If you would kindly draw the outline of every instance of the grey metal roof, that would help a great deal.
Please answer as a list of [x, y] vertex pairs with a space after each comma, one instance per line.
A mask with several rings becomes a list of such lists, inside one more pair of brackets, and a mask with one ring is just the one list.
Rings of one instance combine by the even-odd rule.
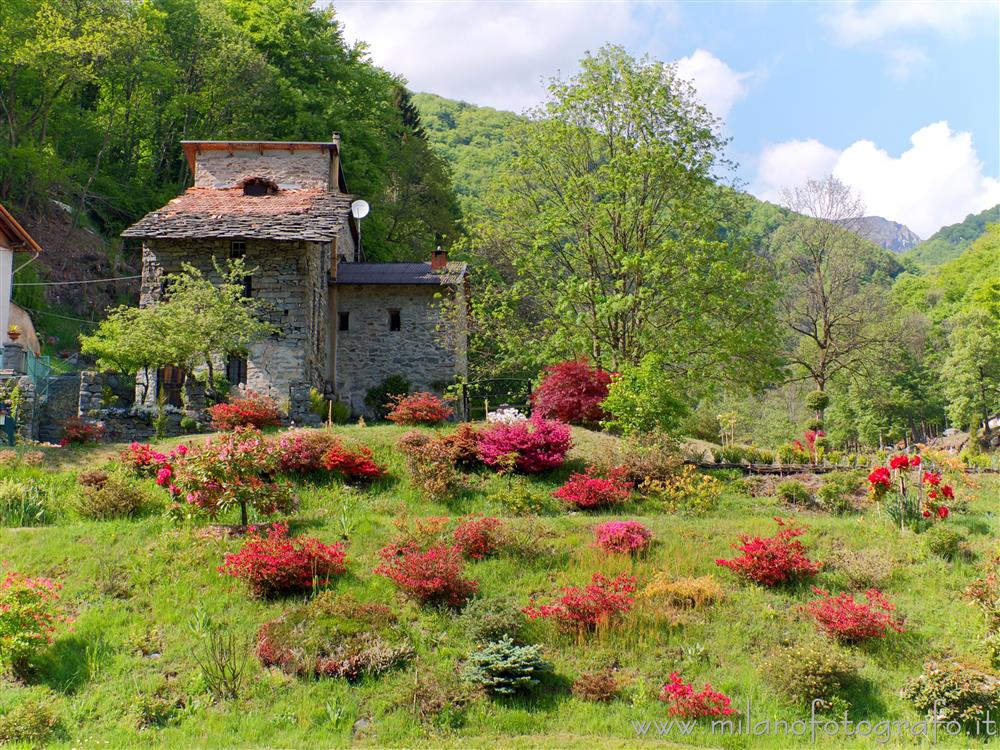
[[447, 264], [446, 268], [440, 271], [433, 271], [429, 262], [409, 263], [358, 263], [342, 262], [337, 265], [337, 278], [330, 282], [339, 285], [357, 284], [380, 285], [451, 285], [459, 283], [464, 278], [467, 267], [466, 263], [452, 261]]

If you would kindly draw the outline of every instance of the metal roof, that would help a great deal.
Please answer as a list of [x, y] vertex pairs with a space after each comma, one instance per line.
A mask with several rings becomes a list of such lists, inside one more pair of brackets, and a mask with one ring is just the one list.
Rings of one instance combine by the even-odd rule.
[[359, 263], [343, 262], [338, 264], [336, 279], [331, 279], [331, 283], [339, 285], [359, 284], [364, 285], [452, 285], [461, 282], [465, 275], [467, 267], [465, 263], [452, 261], [441, 271], [432, 271], [430, 262], [406, 263]]

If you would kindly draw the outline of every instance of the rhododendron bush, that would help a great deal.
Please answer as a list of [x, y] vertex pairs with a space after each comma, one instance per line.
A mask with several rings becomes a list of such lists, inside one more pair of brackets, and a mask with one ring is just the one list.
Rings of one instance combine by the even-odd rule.
[[211, 420], [212, 427], [218, 430], [229, 430], [245, 426], [263, 427], [268, 426], [275, 426], [281, 424], [281, 417], [277, 404], [273, 398], [249, 391], [245, 395], [233, 394], [226, 403], [215, 404], [208, 409]]
[[630, 497], [634, 485], [627, 478], [628, 471], [621, 467], [616, 467], [608, 472], [606, 477], [597, 476], [595, 470], [591, 468], [585, 473], [573, 473], [565, 484], [553, 492], [553, 496], [581, 510], [601, 508], [622, 503]]
[[652, 542], [652, 532], [642, 524], [636, 521], [611, 521], [598, 525], [594, 530], [595, 540], [598, 547], [607, 552], [622, 554], [635, 554], [646, 550]]
[[582, 359], [566, 361], [546, 367], [544, 375], [538, 387], [532, 395], [532, 405], [535, 414], [547, 419], [553, 419], [572, 424], [596, 425], [606, 416], [600, 404], [607, 398], [612, 375]]
[[56, 612], [59, 584], [45, 578], [30, 578], [15, 572], [8, 572], [0, 582], [0, 667], [11, 669], [18, 674], [23, 674], [32, 666], [31, 662], [44, 648], [52, 642], [55, 629], [61, 618]]
[[324, 457], [332, 447], [339, 444], [339, 440], [332, 432], [325, 430], [294, 430], [282, 434], [272, 446], [278, 457], [278, 468], [281, 473], [294, 474], [306, 474], [324, 470]]
[[390, 402], [392, 406], [387, 416], [388, 420], [401, 425], [434, 425], [442, 423], [452, 416], [453, 410], [443, 402], [441, 398], [429, 392], [418, 392], [407, 395], [400, 395], [391, 397]]
[[536, 605], [534, 601], [522, 611], [531, 619], [552, 619], [565, 631], [591, 630], [599, 625], [603, 626], [613, 623], [633, 607], [636, 578], [622, 573], [612, 580], [600, 573], [594, 573], [590, 584], [582, 588], [571, 586], [563, 588], [554, 605]]
[[505, 540], [505, 526], [502, 521], [494, 517], [477, 517], [473, 516], [462, 520], [455, 529], [452, 535], [454, 542], [466, 557], [477, 560], [493, 555], [501, 549]]
[[828, 635], [844, 643], [853, 643], [874, 638], [884, 638], [890, 631], [903, 632], [903, 622], [893, 618], [892, 613], [896, 608], [876, 589], [870, 589], [864, 594], [868, 602], [858, 602], [850, 592], [834, 596], [819, 588], [812, 589], [820, 598], [809, 602], [808, 609], [821, 629]]
[[731, 699], [724, 694], [714, 690], [708, 682], [701, 691], [696, 691], [691, 683], [685, 683], [678, 672], [672, 672], [660, 691], [659, 700], [667, 704], [669, 715], [681, 718], [694, 719], [713, 716], [730, 715], [737, 712], [731, 706]]
[[373, 460], [371, 449], [366, 446], [347, 446], [337, 440], [329, 449], [323, 457], [323, 465], [327, 470], [339, 475], [347, 481], [366, 481], [376, 479], [384, 475], [386, 471]]
[[239, 579], [246, 583], [253, 595], [261, 598], [310, 590], [316, 586], [326, 586], [331, 578], [346, 571], [346, 556], [342, 543], [327, 545], [317, 539], [309, 537], [289, 538], [287, 524], [274, 523], [264, 536], [257, 531], [238, 552], [227, 555], [218, 571]]
[[95, 423], [86, 421], [79, 417], [70, 417], [64, 421], [62, 426], [63, 436], [60, 442], [61, 445], [96, 443], [100, 441], [104, 435], [105, 430], [103, 426]]
[[874, 467], [868, 475], [868, 495], [874, 501], [879, 503], [891, 495], [891, 501], [886, 504], [886, 512], [900, 527], [909, 526], [918, 532], [925, 529], [930, 523], [948, 518], [955, 499], [953, 486], [946, 484], [942, 485], [942, 474], [926, 468], [919, 454], [904, 454], [890, 455], [887, 466], [881, 465]]
[[400, 545], [390, 545], [380, 550], [380, 556], [383, 561], [373, 572], [387, 577], [409, 596], [421, 603], [459, 608], [478, 590], [478, 582], [464, 577], [464, 564], [461, 547], [436, 543], [425, 550], [413, 542]]
[[572, 443], [569, 427], [561, 422], [547, 420], [533, 415], [529, 421], [510, 424], [496, 423], [479, 432], [477, 437], [479, 454], [484, 463], [494, 469], [506, 469], [511, 465], [516, 469], [527, 474], [543, 472], [561, 466]]
[[775, 517], [780, 529], [773, 537], [741, 535], [739, 544], [733, 547], [742, 553], [737, 557], [729, 560], [717, 559], [715, 564], [728, 568], [750, 580], [766, 586], [772, 586], [798, 579], [815, 576], [822, 566], [808, 559], [805, 548], [797, 538], [805, 533], [805, 529], [799, 527], [787, 526], [785, 521]]

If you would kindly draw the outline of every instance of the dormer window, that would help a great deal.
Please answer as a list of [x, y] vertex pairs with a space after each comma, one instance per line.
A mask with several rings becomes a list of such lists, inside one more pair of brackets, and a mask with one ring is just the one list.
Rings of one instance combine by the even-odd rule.
[[268, 180], [261, 178], [249, 178], [243, 184], [243, 194], [246, 196], [255, 196], [253, 197], [272, 195], [276, 193], [278, 189], [276, 184]]

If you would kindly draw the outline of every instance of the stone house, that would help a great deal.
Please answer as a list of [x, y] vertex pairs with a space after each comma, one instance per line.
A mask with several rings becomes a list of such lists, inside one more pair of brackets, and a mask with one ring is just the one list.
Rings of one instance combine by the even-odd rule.
[[[349, 404], [354, 414], [363, 413], [366, 392], [394, 373], [407, 377], [414, 390], [439, 390], [466, 374], [466, 264], [448, 261], [444, 251], [431, 252], [426, 263], [365, 263], [358, 225], [350, 210], [354, 198], [347, 191], [338, 136], [327, 143], [302, 142], [183, 141], [184, 152], [194, 175], [194, 185], [162, 208], [150, 213], [124, 232], [122, 237], [142, 240], [141, 306], [153, 305], [164, 295], [164, 277], [189, 262], [208, 276], [214, 275], [214, 264], [239, 255], [255, 273], [247, 279], [249, 295], [264, 302], [279, 334], [253, 344], [245, 358], [231, 358], [224, 366], [231, 384], [273, 396], [287, 405], [290, 420], [309, 420], [309, 393], [312, 387]], [[149, 379], [150, 387], [143, 390], [147, 402], [155, 402], [161, 389], [175, 403], [185, 374], [166, 367]]]

